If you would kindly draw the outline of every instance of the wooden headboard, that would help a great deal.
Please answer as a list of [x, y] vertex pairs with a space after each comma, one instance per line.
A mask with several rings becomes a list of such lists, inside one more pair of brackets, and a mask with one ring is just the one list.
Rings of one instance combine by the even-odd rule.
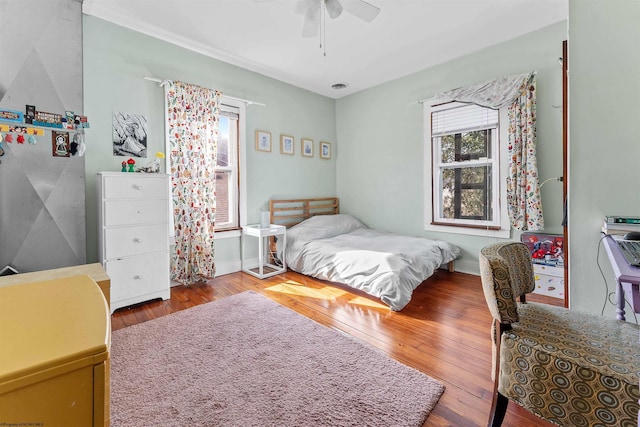
[[295, 225], [312, 216], [319, 215], [339, 214], [339, 203], [338, 198], [311, 198], [309, 199], [297, 199], [275, 200], [270, 200], [269, 207], [271, 224], [282, 225], [289, 227]]

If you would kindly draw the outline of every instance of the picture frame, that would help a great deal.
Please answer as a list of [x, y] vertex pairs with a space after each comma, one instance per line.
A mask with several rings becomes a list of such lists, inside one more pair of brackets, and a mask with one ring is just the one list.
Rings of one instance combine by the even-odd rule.
[[320, 158], [325, 159], [330, 159], [331, 157], [331, 143], [329, 142], [325, 142], [321, 141], [320, 144]]
[[256, 151], [271, 152], [271, 133], [266, 131], [256, 130]]
[[70, 141], [68, 132], [64, 132], [52, 131], [52, 157], [70, 157]]
[[301, 138], [301, 155], [304, 157], [313, 157], [314, 155], [314, 147], [313, 140], [308, 138]]
[[[147, 117], [139, 114], [114, 111], [112, 119], [112, 139], [113, 155], [138, 158], [147, 158], [148, 136], [149, 129]], [[74, 115], [74, 122], [78, 116]], [[81, 121], [77, 125], [80, 126]]]
[[293, 155], [294, 153], [294, 138], [293, 136], [281, 134], [280, 141], [281, 142], [280, 147], [281, 154]]

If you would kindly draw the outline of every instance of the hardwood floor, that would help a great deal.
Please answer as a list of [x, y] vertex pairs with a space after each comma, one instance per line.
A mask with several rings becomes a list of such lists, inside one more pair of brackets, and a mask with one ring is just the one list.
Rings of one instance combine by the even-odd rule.
[[[490, 378], [491, 348], [489, 336], [491, 317], [486, 305], [478, 276], [438, 270], [435, 275], [417, 288], [409, 305], [400, 312], [392, 312], [378, 300], [350, 288], [317, 280], [292, 272], [261, 280], [240, 272], [219, 277], [204, 284], [190, 287], [180, 286], [171, 288], [171, 299], [166, 301], [154, 301], [116, 311], [112, 316], [112, 330], [116, 330], [244, 291], [251, 290], [264, 295], [320, 323], [347, 333], [384, 351], [391, 357], [444, 383], [446, 391], [427, 420], [424, 426], [486, 426], [491, 399], [492, 383]], [[550, 425], [510, 402], [503, 427], [545, 426]], [[560, 305], [562, 301], [533, 295], [530, 299]]]

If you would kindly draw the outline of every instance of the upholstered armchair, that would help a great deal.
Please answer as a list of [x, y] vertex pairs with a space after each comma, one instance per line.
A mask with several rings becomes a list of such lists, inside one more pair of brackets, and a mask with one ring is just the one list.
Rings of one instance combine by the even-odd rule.
[[640, 327], [634, 324], [539, 303], [526, 302], [526, 294], [533, 291], [535, 285], [531, 258], [527, 246], [519, 242], [504, 242], [483, 247], [479, 256], [482, 285], [487, 303], [494, 320], [491, 332], [493, 343], [493, 367], [494, 393], [488, 426], [501, 426], [510, 399], [539, 417], [559, 426], [638, 426], [640, 355]]

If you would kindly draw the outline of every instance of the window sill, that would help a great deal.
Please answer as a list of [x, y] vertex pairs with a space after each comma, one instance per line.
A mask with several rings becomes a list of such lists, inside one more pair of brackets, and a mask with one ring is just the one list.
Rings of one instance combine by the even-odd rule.
[[241, 232], [242, 231], [239, 229], [234, 230], [220, 231], [214, 232], [214, 239], [223, 239], [240, 237], [241, 236]]
[[429, 223], [424, 225], [424, 229], [427, 231], [431, 231], [447, 233], [467, 235], [487, 237], [510, 238], [511, 236], [511, 229], [497, 229], [475, 228], [469, 228], [461, 226], [456, 226], [436, 225]]

